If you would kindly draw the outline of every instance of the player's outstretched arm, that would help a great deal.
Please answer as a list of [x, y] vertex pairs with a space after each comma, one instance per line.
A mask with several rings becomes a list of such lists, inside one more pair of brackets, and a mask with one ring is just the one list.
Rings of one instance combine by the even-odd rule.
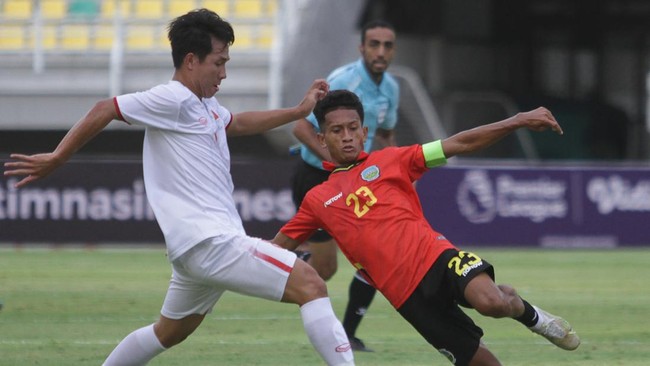
[[16, 154], [10, 154], [11, 161], [4, 164], [5, 169], [4, 176], [22, 176], [25, 177], [15, 185], [16, 189], [22, 187], [32, 182], [47, 176], [64, 163], [78, 150], [101, 131], [114, 119], [118, 118], [117, 112], [113, 103], [112, 99], [107, 99], [97, 103], [89, 112], [70, 129], [53, 152], [32, 155]]
[[527, 128], [534, 131], [542, 131], [550, 129], [561, 135], [564, 134], [560, 126], [550, 111], [542, 106], [538, 108], [527, 112], [522, 112], [515, 115], [504, 120], [481, 126], [468, 130], [460, 132], [442, 141], [442, 146], [445, 157], [449, 158], [456, 155], [471, 153], [488, 147], [509, 134], [520, 128]]
[[295, 137], [310, 150], [317, 156], [322, 160], [326, 161], [330, 161], [330, 156], [329, 152], [327, 148], [323, 147], [318, 139], [316, 131], [311, 123], [305, 118], [300, 118], [302, 119], [297, 120], [292, 131]]
[[295, 240], [280, 232], [278, 232], [275, 237], [271, 242], [283, 248], [290, 250], [295, 250], [301, 242]]
[[291, 108], [287, 108], [265, 111], [255, 111], [238, 113], [234, 115], [233, 120], [227, 131], [228, 136], [237, 136], [261, 133], [299, 119], [304, 118], [309, 115], [318, 100], [322, 99], [328, 92], [329, 86], [324, 79], [319, 79], [314, 81], [301, 102], [297, 105]]

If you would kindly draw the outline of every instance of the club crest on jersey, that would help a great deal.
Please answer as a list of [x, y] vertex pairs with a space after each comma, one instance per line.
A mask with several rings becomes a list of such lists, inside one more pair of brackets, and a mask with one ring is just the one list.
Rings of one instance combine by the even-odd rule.
[[362, 179], [369, 182], [377, 179], [380, 175], [379, 168], [375, 165], [373, 165], [363, 170], [360, 175]]

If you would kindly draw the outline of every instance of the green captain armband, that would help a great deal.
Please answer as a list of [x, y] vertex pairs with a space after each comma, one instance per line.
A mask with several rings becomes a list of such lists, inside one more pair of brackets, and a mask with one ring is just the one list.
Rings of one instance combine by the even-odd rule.
[[422, 145], [423, 153], [427, 167], [430, 168], [443, 165], [447, 163], [447, 160], [442, 149], [442, 145], [441, 140], [437, 140]]

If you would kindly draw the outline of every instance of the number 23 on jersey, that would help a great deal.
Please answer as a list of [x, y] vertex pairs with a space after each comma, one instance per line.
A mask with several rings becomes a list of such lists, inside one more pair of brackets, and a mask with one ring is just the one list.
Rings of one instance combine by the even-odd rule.
[[366, 186], [362, 186], [354, 192], [349, 194], [346, 198], [346, 205], [353, 208], [355, 215], [359, 218], [363, 217], [377, 201], [377, 199], [373, 192]]

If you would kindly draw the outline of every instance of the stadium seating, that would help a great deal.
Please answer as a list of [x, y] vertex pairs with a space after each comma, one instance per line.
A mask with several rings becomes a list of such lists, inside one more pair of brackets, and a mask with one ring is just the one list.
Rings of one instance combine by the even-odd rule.
[[[28, 0], [0, 0], [0, 52], [30, 52], [36, 44], [40, 34], [40, 44], [46, 52], [107, 52], [113, 43], [115, 18], [118, 13], [124, 26], [124, 42], [127, 51], [167, 51], [169, 47], [165, 32], [165, 28], [169, 20], [190, 10], [203, 7], [213, 10], [232, 23], [236, 31], [236, 42], [235, 46], [237, 50], [266, 50], [271, 46], [274, 29], [273, 23], [279, 0], [45, 0], [39, 2]], [[41, 18], [36, 17], [35, 4], [39, 4]], [[34, 22], [41, 24], [40, 33], [34, 31]]]
[[120, 16], [124, 18], [128, 18], [132, 14], [131, 10], [132, 6], [132, 1], [128, 0], [105, 0], [101, 1], [101, 5], [100, 14], [102, 18], [107, 19], [112, 19], [119, 12]]
[[214, 11], [220, 15], [220, 16], [225, 18], [229, 18], [231, 6], [230, 5], [230, 1], [226, 0], [205, 0], [200, 2], [200, 6]]
[[198, 4], [193, 0], [169, 0], [168, 9], [169, 19], [174, 17], [185, 13], [196, 8]]
[[32, 1], [18, 0], [3, 0], [2, 10], [3, 16], [10, 19], [27, 19], [31, 18], [33, 10]]
[[162, 0], [143, 0], [135, 2], [134, 17], [140, 19], [162, 19], [165, 17], [164, 10], [164, 4]]
[[108, 24], [97, 24], [93, 29], [93, 41], [92, 48], [99, 51], [105, 51], [110, 50], [113, 44], [114, 34], [114, 29], [112, 25]]
[[91, 44], [90, 41], [90, 36], [89, 27], [85, 24], [65, 24], [61, 29], [61, 47], [65, 49], [72, 50], [83, 50], [88, 49]]
[[64, 18], [67, 14], [67, 4], [65, 0], [41, 0], [40, 4], [41, 8], [41, 13], [44, 19], [60, 19]]
[[159, 42], [159, 35], [164, 33], [160, 26], [140, 25], [128, 27], [126, 37], [126, 48], [132, 50], [143, 50], [161, 48]]
[[[46, 25], [41, 28], [41, 45], [43, 49], [47, 50], [51, 50], [56, 49], [58, 45], [57, 43], [59, 38], [57, 35], [58, 27], [50, 25]], [[33, 46], [35, 42], [35, 37], [30, 39], [30, 44]]]
[[98, 15], [100, 6], [98, 1], [88, 0], [69, 0], [67, 6], [67, 13], [70, 17], [78, 19], [93, 19]]
[[263, 5], [261, 0], [239, 0], [234, 3], [234, 14], [236, 17], [247, 18], [257, 18], [263, 16]]
[[26, 45], [26, 36], [25, 34], [28, 30], [24, 27], [20, 25], [3, 25], [0, 29], [0, 50], [18, 50], [23, 49]]

